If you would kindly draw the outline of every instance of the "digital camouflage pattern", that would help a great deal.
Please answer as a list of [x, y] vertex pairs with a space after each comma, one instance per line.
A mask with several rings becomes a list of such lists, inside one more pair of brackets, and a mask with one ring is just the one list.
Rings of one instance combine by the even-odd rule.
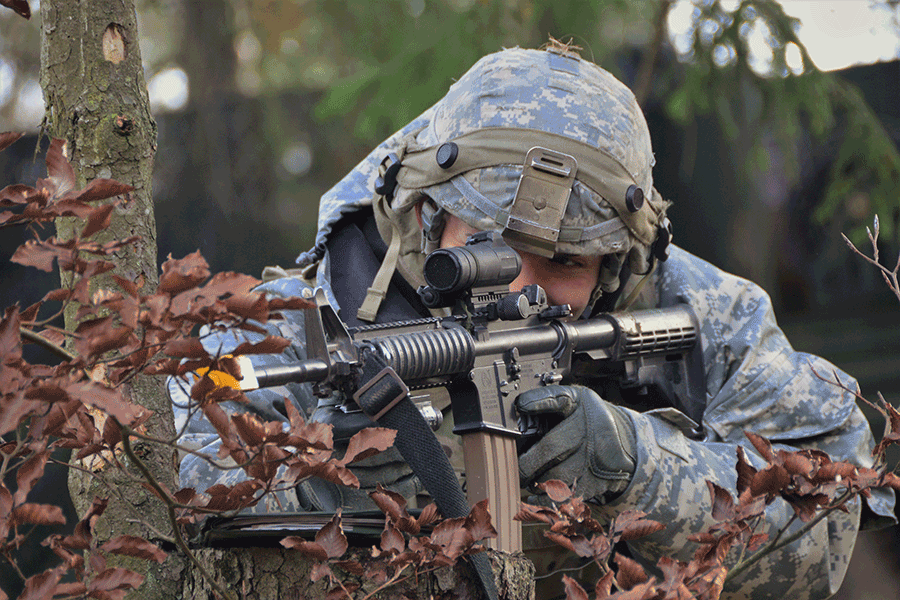
[[[794, 351], [776, 323], [769, 298], [757, 285], [724, 272], [674, 246], [669, 259], [659, 265], [633, 308], [665, 307], [684, 301], [692, 306], [700, 320], [707, 395], [685, 409], [699, 424], [701, 439], [689, 437], [660, 413], [628, 411], [637, 435], [637, 467], [631, 483], [616, 500], [595, 508], [597, 516], [608, 519], [625, 509], [638, 509], [667, 525], [666, 530], [631, 543], [635, 554], [652, 566], [662, 554], [686, 560], [696, 547], [686, 537], [712, 524], [707, 479], [735, 494], [738, 445], [758, 469], [763, 461], [742, 434], [751, 430], [789, 448], [816, 448], [864, 467], [872, 464], [873, 435], [852, 396], [814, 376], [813, 369], [829, 375], [837, 369], [824, 359]], [[823, 598], [837, 590], [848, 564], [862, 515], [876, 515], [870, 523], [883, 523], [893, 518], [893, 493], [879, 490], [867, 501], [868, 511], [855, 503], [849, 514], [834, 512], [805, 537], [754, 566], [722, 598]], [[321, 199], [316, 250], [297, 259], [302, 265], [317, 264], [314, 284], [323, 287], [331, 303], [345, 314], [355, 314], [357, 306], [341, 306], [329, 283], [331, 260], [325, 245], [342, 215], [371, 207], [373, 184], [382, 158], [390, 151], [402, 150], [409, 134], [429, 135], [427, 125], [436, 119], [434, 107], [383, 143]], [[227, 404], [222, 408], [234, 412], [250, 411], [266, 419], [286, 421], [282, 402], [292, 401], [308, 419], [314, 415], [317, 401], [307, 383], [247, 393], [249, 405]], [[365, 493], [305, 482], [296, 493], [285, 493], [259, 510], [289, 511], [364, 506]], [[357, 471], [366, 488], [381, 482], [410, 497], [422, 490], [397, 453], [387, 452]], [[214, 428], [189, 408], [189, 400], [174, 382], [169, 382], [179, 426], [187, 431], [185, 442], [198, 451], [215, 456], [219, 443]], [[217, 482], [232, 483], [244, 478], [239, 470], [219, 471], [195, 455], [186, 455], [181, 464], [181, 484], [203, 491]], [[251, 356], [256, 363], [305, 359], [302, 316], [287, 310], [283, 321], [266, 323], [265, 328], [293, 341], [281, 356]], [[535, 542], [529, 554], [541, 573], [567, 567], [574, 558], [526, 529], [526, 539]], [[276, 296], [297, 296], [310, 286], [298, 273], [281, 271], [259, 289]], [[788, 522], [793, 510], [781, 500], [774, 501], [759, 532], [774, 534]], [[572, 123], [572, 133], [587, 138], [603, 133], [619, 135], [628, 128], [623, 123], [593, 124]], [[256, 342], [262, 335], [222, 333], [205, 341], [208, 349], [226, 352], [245, 338]], [[453, 450], [452, 419], [448, 417], [438, 436], [451, 451], [451, 461], [460, 472], [462, 451]], [[556, 103], [561, 96], [552, 85], [545, 98]], [[523, 103], [523, 117], [540, 106]], [[373, 274], [362, 275], [360, 285], [367, 286]], [[852, 378], [838, 371], [843, 382], [853, 386]]]
[[[712, 524], [707, 479], [736, 494], [736, 451], [738, 443], [758, 469], [764, 464], [742, 433], [746, 428], [792, 448], [818, 448], [837, 458], [870, 467], [873, 442], [869, 427], [851, 396], [815, 377], [811, 367], [828, 374], [836, 368], [824, 359], [793, 350], [776, 324], [769, 299], [757, 285], [725, 273], [675, 247], [669, 260], [662, 264], [654, 286], [642, 293], [643, 308], [656, 296], [659, 307], [689, 301], [700, 318], [708, 396], [701, 424], [706, 439], [696, 442], [661, 418], [629, 411], [638, 439], [637, 471], [629, 487], [615, 502], [595, 508], [598, 514], [608, 519], [624, 509], [639, 509], [667, 525], [666, 530], [631, 544], [652, 565], [662, 554], [687, 560], [695, 547], [686, 537]], [[849, 514], [836, 512], [793, 545], [763, 561], [744, 576], [734, 598], [822, 598], [837, 590], [848, 564], [859, 525], [861, 507], [857, 503]], [[284, 511], [359, 507], [365, 495], [355, 491], [306, 483], [298, 494], [286, 493], [259, 510]], [[265, 419], [286, 420], [279, 406], [287, 398], [309, 416], [317, 403], [307, 384], [249, 392], [250, 405], [223, 406], [233, 412], [250, 411]], [[234, 483], [244, 478], [241, 471], [218, 471], [199, 458], [188, 455], [181, 463], [181, 484], [203, 490], [216, 483]], [[281, 356], [252, 356], [252, 360], [266, 363], [304, 359], [302, 319], [298, 312], [286, 311], [285, 321], [268, 323], [266, 328], [295, 341]], [[377, 461], [387, 469], [372, 468], [373, 477], [360, 477], [371, 488], [379, 477], [409, 498], [421, 490], [397, 456], [388, 453]], [[218, 436], [199, 414], [185, 424], [186, 410], [176, 411], [189, 433], [184, 442], [213, 457], [218, 450]], [[299, 277], [288, 277], [266, 283], [261, 288], [271, 294], [286, 297], [299, 294], [306, 285]], [[767, 531], [772, 535], [788, 521], [793, 509], [778, 499], [767, 511]], [[888, 491], [877, 491], [868, 502], [873, 513], [891, 519], [894, 496]], [[559, 568], [565, 564], [566, 553], [549, 546], [542, 555], [532, 556], [539, 567]], [[228, 334], [206, 342], [208, 349], [226, 351], [239, 341]], [[450, 412], [441, 433], [444, 445], [455, 445]], [[187, 398], [170, 382], [176, 406], [187, 407]], [[462, 469], [460, 448], [450, 457], [457, 468]], [[852, 385], [852, 378], [838, 371], [843, 381]], [[243, 335], [255, 342], [262, 337], [250, 333]]]

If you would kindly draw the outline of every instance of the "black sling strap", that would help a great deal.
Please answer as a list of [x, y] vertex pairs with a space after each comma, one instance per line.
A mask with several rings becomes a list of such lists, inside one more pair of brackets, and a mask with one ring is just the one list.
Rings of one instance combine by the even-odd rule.
[[[397, 434], [394, 444], [434, 500], [443, 518], [467, 517], [470, 507], [448, 459], [434, 433], [408, 395], [408, 388], [377, 352], [361, 348], [360, 357], [363, 367], [360, 380], [363, 384], [354, 397], [361, 409], [381, 426], [396, 430]], [[488, 600], [498, 600], [498, 594], [489, 560], [484, 552], [467, 557]]]

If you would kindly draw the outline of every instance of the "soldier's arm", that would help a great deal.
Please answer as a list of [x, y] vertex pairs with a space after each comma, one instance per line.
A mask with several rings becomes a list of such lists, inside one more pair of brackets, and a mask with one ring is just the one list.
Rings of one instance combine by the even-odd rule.
[[[198, 454], [183, 453], [179, 471], [181, 487], [192, 487], [200, 493], [216, 484], [232, 485], [247, 478], [246, 474], [229, 459], [222, 459], [217, 456], [221, 443], [217, 431], [189, 397], [190, 383], [170, 377], [166, 386], [175, 412], [176, 431], [183, 432], [178, 443]], [[213, 355], [226, 355], [243, 342], [260, 342], [267, 334], [284, 337], [292, 342], [281, 354], [250, 355], [253, 364], [277, 364], [305, 359], [302, 313], [298, 311], [281, 311], [284, 318], [257, 325], [265, 328], [266, 334], [236, 329], [212, 332], [206, 331], [202, 341], [206, 350]], [[247, 403], [232, 401], [223, 401], [220, 405], [227, 414], [249, 413], [264, 421], [288, 422], [283, 403], [292, 402], [304, 418], [310, 418], [317, 405], [309, 384], [291, 384], [246, 392]], [[260, 285], [255, 291], [283, 297], [299, 296], [305, 285], [300, 279], [287, 278]], [[270, 505], [286, 511], [297, 511], [305, 508], [294, 491], [278, 494], [277, 502]], [[264, 504], [253, 510], [265, 511], [268, 505]], [[218, 468], [216, 464], [231, 467], [226, 469]], [[215, 464], [200, 456], [211, 457]]]
[[[846, 460], [862, 466], [871, 466], [872, 434], [852, 396], [818, 378], [812, 371], [830, 374], [835, 368], [823, 359], [794, 351], [775, 322], [770, 301], [757, 285], [721, 272], [677, 249], [660, 280], [662, 304], [687, 301], [697, 310], [701, 324], [707, 380], [707, 406], [702, 423], [708, 441], [690, 440], [674, 427], [651, 416], [632, 413], [638, 441], [637, 469], [630, 486], [617, 500], [597, 510], [611, 515], [628, 508], [646, 511], [651, 517], [669, 525], [664, 531], [634, 543], [635, 550], [652, 563], [663, 554], [688, 560], [697, 546], [687, 541], [687, 535], [705, 530], [712, 522], [707, 479], [736, 494], [736, 455], [739, 443], [758, 469], [764, 464], [742, 433], [747, 429], [788, 447], [821, 449], [837, 460]], [[835, 512], [798, 541], [764, 559], [726, 590], [738, 597], [765, 598], [823, 598], [837, 591], [845, 572], [860, 523], [861, 505], [854, 501], [849, 513]], [[758, 532], [773, 536], [787, 525], [794, 510], [778, 499], [766, 510], [766, 519]], [[867, 502], [873, 513], [887, 517], [892, 514], [893, 495], [880, 490]], [[852, 385], [850, 377], [841, 373], [842, 380]]]

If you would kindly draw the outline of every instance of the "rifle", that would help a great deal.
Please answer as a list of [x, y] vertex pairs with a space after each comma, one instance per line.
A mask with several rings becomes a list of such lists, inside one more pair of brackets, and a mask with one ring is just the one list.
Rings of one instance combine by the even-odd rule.
[[[703, 398], [703, 377], [698, 324], [692, 309], [684, 303], [670, 308], [604, 314], [588, 319], [572, 320], [569, 306], [549, 306], [544, 289], [532, 284], [515, 293], [507, 289], [521, 269], [521, 258], [491, 231], [473, 235], [464, 247], [440, 249], [427, 255], [424, 270], [426, 284], [417, 291], [428, 308], [453, 308], [450, 315], [352, 328], [345, 327], [320, 289], [309, 294], [317, 307], [305, 310], [307, 360], [297, 363], [255, 368], [243, 357], [241, 389], [248, 389], [311, 381], [319, 398], [334, 398], [336, 389], [344, 393], [338, 409], [349, 416], [357, 413], [371, 387], [386, 384], [392, 389], [371, 418], [378, 422], [414, 389], [427, 400], [418, 410], [438, 426], [440, 412], [428, 408], [429, 391], [444, 387], [449, 393], [455, 426], [453, 432], [463, 438], [468, 504], [488, 498], [498, 536], [494, 547], [509, 552], [521, 550], [521, 525], [512, 518], [518, 508], [520, 495], [517, 453], [548, 429], [548, 424], [520, 418], [513, 404], [519, 393], [541, 386], [566, 382], [576, 362], [615, 381], [620, 388], [641, 389], [667, 382], [675, 397], [670, 399], [674, 406], [691, 406], [690, 398]], [[361, 376], [366, 358], [376, 356], [383, 369], [374, 376]], [[440, 502], [425, 480], [426, 489]]]

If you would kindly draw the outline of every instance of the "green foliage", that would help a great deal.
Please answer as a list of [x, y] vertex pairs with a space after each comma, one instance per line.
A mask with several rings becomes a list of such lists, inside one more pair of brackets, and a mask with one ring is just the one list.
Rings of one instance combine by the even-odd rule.
[[289, 16], [277, 11], [255, 12], [251, 15], [253, 31], [267, 53], [261, 73], [266, 88], [281, 89], [297, 85], [325, 91], [314, 116], [321, 121], [342, 117], [351, 119], [354, 137], [366, 143], [376, 143], [417, 116], [442, 96], [448, 86], [482, 56], [508, 46], [537, 47], [548, 41], [548, 33], [562, 39], [573, 38], [589, 58], [599, 63], [621, 44], [648, 40], [651, 30], [647, 19], [654, 15], [660, 3], [649, 1], [627, 3], [620, 0], [596, 0], [589, 2], [554, 2], [531, 0], [444, 0], [429, 2], [396, 0], [374, 3], [317, 0], [298, 6], [288, 3], [276, 3], [296, 8]]
[[[900, 181], [900, 154], [857, 90], [831, 73], [818, 71], [796, 34], [798, 22], [786, 14], [780, 4], [772, 0], [744, 0], [739, 3], [725, 3], [717, 0], [694, 3], [689, 49], [682, 57], [685, 62], [681, 82], [665, 99], [667, 112], [676, 121], [685, 125], [701, 114], [714, 114], [725, 135], [749, 146], [743, 161], [747, 175], [765, 173], [770, 167], [773, 156], [767, 140], [774, 140], [782, 170], [794, 181], [800, 176], [796, 147], [808, 132], [818, 143], [837, 138], [837, 154], [831, 168], [823, 200], [812, 216], [817, 225], [836, 220], [849, 223], [850, 237], [856, 241], [864, 238], [864, 225], [876, 212], [886, 216], [883, 229], [888, 237], [894, 234], [898, 217], [897, 192]], [[761, 38], [771, 53], [767, 61], [759, 62]]]
[[813, 214], [813, 219], [820, 224], [836, 219], [848, 220], [854, 225], [847, 235], [857, 244], [866, 238], [864, 223], [870, 220], [872, 214], [887, 216], [881, 220], [881, 231], [891, 240], [897, 232], [897, 222], [900, 217], [900, 203], [897, 198], [900, 191], [900, 152], [854, 86], [848, 83], [835, 82], [831, 92], [833, 100], [844, 118], [842, 141], [829, 172], [829, 181], [822, 201]]

